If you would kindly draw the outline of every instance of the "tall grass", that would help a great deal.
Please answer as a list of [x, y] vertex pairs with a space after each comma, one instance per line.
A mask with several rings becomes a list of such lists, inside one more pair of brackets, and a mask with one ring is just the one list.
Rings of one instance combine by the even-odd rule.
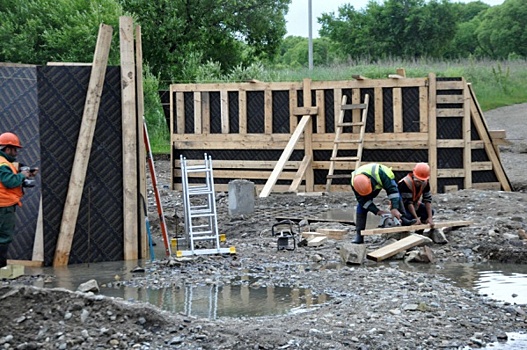
[[[430, 73], [434, 73], [439, 77], [462, 77], [472, 85], [480, 105], [484, 111], [504, 106], [527, 102], [527, 60], [517, 60], [499, 61], [466, 59], [455, 61], [441, 62], [422, 59], [413, 61], [390, 60], [374, 63], [363, 61], [352, 61], [345, 65], [341, 64], [327, 67], [316, 67], [312, 70], [306, 69], [278, 69], [266, 68], [258, 64], [244, 69], [237, 67], [235, 71], [223, 76], [219, 75], [218, 70], [209, 73], [202, 72], [201, 77], [197, 79], [199, 83], [214, 82], [232, 82], [253, 79], [264, 81], [301, 81], [305, 78], [310, 78], [317, 81], [351, 80], [353, 75], [360, 75], [373, 79], [385, 78], [390, 74], [394, 74], [398, 68], [404, 68], [408, 78], [425, 77]], [[152, 148], [155, 153], [170, 153], [170, 137], [162, 111], [160, 101], [157, 106], [147, 107], [147, 121], [149, 125]], [[156, 103], [154, 98], [148, 102]]]

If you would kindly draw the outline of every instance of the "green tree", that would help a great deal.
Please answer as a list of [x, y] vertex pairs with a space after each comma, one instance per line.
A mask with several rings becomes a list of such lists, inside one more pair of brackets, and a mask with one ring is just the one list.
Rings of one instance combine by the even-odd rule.
[[[30, 64], [44, 64], [49, 61], [70, 62], [92, 62], [97, 39], [99, 26], [102, 22], [118, 29], [118, 18], [123, 15], [122, 7], [113, 0], [1, 0], [0, 5], [0, 39], [2, 43], [0, 47], [0, 61]], [[119, 50], [111, 50], [109, 62], [114, 65], [119, 63]], [[118, 31], [114, 30], [114, 43], [118, 43]]]
[[523, 57], [527, 57], [527, 20], [527, 2], [524, 0], [507, 0], [501, 5], [495, 6], [482, 13], [481, 18], [481, 22], [476, 31], [478, 40], [483, 50], [488, 57], [498, 59], [504, 59], [516, 55]]
[[241, 64], [248, 65], [254, 61], [271, 59], [277, 54], [282, 39], [286, 32], [285, 17], [291, 0], [202, 0], [198, 1], [182, 0], [119, 0], [125, 10], [134, 14], [142, 26], [143, 49], [144, 59], [155, 72], [159, 72], [162, 80], [166, 81], [179, 80], [194, 80], [199, 66], [208, 62], [217, 62], [224, 72]]

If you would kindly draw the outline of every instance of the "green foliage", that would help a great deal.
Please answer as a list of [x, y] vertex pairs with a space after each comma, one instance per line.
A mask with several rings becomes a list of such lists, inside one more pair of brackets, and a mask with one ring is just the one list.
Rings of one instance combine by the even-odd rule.
[[239, 65], [248, 66], [251, 62], [270, 60], [277, 52], [282, 39], [286, 32], [285, 25], [285, 14], [291, 0], [205, 0], [198, 1], [177, 0], [119, 0], [125, 10], [135, 15], [142, 26], [143, 46], [143, 56], [154, 72], [158, 72], [163, 82], [179, 81], [194, 82], [200, 72], [200, 66], [214, 61], [224, 74]]
[[[113, 0], [2, 0], [0, 4], [0, 39], [2, 43], [0, 47], [0, 62], [15, 62], [29, 64], [44, 64], [51, 61], [66, 62], [92, 62], [100, 24], [105, 23], [118, 29], [118, 19], [123, 13], [121, 7]], [[119, 64], [119, 50], [111, 50], [109, 64]], [[114, 42], [118, 42], [118, 31], [114, 31]]]

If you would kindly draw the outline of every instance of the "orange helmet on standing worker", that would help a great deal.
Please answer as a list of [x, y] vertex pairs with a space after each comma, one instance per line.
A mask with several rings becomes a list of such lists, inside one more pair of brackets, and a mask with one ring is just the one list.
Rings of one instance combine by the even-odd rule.
[[430, 166], [426, 163], [422, 162], [416, 164], [413, 170], [413, 175], [418, 179], [423, 181], [427, 181], [430, 177]]
[[353, 177], [352, 184], [353, 188], [362, 196], [364, 196], [368, 195], [373, 192], [372, 191], [372, 185], [370, 179], [364, 174], [359, 174]]
[[19, 139], [14, 133], [6, 132], [1, 134], [0, 135], [0, 147], [11, 146], [13, 147], [22, 148], [22, 146]]

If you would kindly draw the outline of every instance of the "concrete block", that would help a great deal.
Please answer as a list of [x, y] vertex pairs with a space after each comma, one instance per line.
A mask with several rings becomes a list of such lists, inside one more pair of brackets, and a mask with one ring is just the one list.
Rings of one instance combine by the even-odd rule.
[[14, 279], [24, 275], [25, 271], [25, 269], [23, 265], [19, 265], [15, 264], [16, 265], [8, 265], [2, 268], [0, 268], [0, 278], [7, 279]]
[[242, 180], [238, 179], [229, 182], [228, 187], [228, 191], [229, 215], [234, 216], [242, 215], [247, 214], [251, 214], [254, 212], [255, 194], [255, 187], [253, 182], [246, 180]]

